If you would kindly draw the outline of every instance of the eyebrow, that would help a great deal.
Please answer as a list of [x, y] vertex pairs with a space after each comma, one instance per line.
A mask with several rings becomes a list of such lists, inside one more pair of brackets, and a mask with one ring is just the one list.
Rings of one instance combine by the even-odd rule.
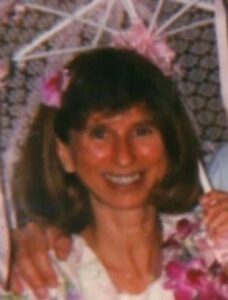
[[[134, 126], [143, 125], [151, 126], [156, 127], [157, 127], [155, 120], [151, 118], [147, 118], [144, 120], [139, 120], [134, 123]], [[86, 124], [85, 129], [90, 129], [96, 126], [105, 127], [107, 126], [107, 122], [103, 121], [97, 121], [99, 122], [95, 122], [88, 124]]]

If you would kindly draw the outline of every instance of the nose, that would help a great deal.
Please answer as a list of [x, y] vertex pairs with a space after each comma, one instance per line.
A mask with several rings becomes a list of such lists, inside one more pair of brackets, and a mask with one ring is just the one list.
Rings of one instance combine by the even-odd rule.
[[134, 148], [133, 146], [127, 138], [126, 137], [124, 138], [119, 138], [117, 142], [116, 140], [115, 153], [116, 161], [119, 166], [124, 167], [130, 166], [131, 164], [134, 160]]

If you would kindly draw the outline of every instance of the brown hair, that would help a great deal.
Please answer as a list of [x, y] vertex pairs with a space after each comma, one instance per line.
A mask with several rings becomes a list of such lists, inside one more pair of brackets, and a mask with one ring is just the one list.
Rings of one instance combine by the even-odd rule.
[[62, 97], [62, 105], [60, 109], [51, 108], [41, 105], [30, 131], [29, 135], [23, 149], [21, 158], [16, 166], [13, 185], [14, 191], [14, 197], [18, 205], [19, 214], [29, 215], [30, 218], [40, 218], [47, 222], [60, 226], [69, 232], [79, 231], [91, 221], [91, 214], [87, 190], [76, 175], [65, 173], [56, 154], [56, 137], [60, 138], [64, 143], [68, 142], [70, 129], [82, 130], [91, 112], [100, 111], [114, 114], [138, 104], [143, 103], [151, 113], [162, 136], [167, 152], [170, 165], [170, 170], [160, 183], [151, 196], [151, 200], [159, 211], [170, 213], [189, 210], [195, 205], [199, 192], [199, 184], [197, 168], [197, 160], [199, 153], [198, 143], [187, 115], [171, 80], [167, 78], [152, 64], [145, 58], [133, 51], [108, 48], [103, 48], [83, 53], [76, 57], [66, 66], [70, 74], [70, 81]]

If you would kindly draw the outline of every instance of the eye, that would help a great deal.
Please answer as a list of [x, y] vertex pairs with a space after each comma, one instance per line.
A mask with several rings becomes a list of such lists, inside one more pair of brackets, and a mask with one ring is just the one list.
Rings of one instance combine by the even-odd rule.
[[104, 139], [107, 135], [107, 130], [105, 126], [95, 126], [95, 127], [90, 129], [90, 136], [97, 139]]
[[152, 125], [144, 124], [142, 125], [140, 125], [135, 128], [135, 135], [138, 136], [144, 136], [151, 135], [154, 131], [154, 127]]

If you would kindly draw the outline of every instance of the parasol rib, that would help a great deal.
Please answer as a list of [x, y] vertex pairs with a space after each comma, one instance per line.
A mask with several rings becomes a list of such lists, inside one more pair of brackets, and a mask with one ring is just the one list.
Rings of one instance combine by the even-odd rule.
[[60, 55], [67, 55], [67, 54], [86, 51], [91, 49], [95, 47], [89, 46], [85, 46], [69, 48], [59, 49], [54, 50], [50, 51], [45, 51], [29, 55], [25, 56], [21, 61], [25, 62], [28, 61], [45, 58], [48, 57]]
[[26, 3], [25, 5], [28, 9], [40, 11], [48, 14], [52, 14], [58, 16], [65, 17], [69, 17], [70, 15], [71, 14], [65, 13], [63, 12], [49, 7], [43, 6], [45, 5], [40, 5], [36, 4]]
[[115, 3], [115, 0], [110, 1], [109, 0], [108, 5], [104, 14], [103, 20], [101, 20], [101, 21], [95, 36], [92, 42], [92, 46], [96, 46], [98, 43], [104, 30], [103, 31], [104, 27], [106, 27], [108, 19], [109, 19], [110, 15], [110, 14]]
[[[57, 16], [66, 18], [71, 16], [71, 14], [64, 12], [59, 11], [51, 8], [47, 8], [44, 6], [33, 4], [26, 4], [26, 5], [29, 9], [41, 11], [48, 14], [50, 13]], [[78, 17], [77, 20], [78, 21], [85, 24], [89, 25], [92, 27], [98, 28], [100, 25], [100, 24], [92, 20], [81, 17]], [[102, 26], [103, 30], [107, 32], [112, 34], [116, 34], [117, 32], [117, 30], [107, 26]]]
[[94, 0], [92, 3], [80, 9], [76, 9], [76, 11], [69, 17], [65, 19], [37, 38], [30, 44], [26, 46], [18, 52], [16, 54], [13, 59], [13, 60], [18, 62], [22, 60], [26, 54], [30, 52], [57, 33], [62, 30], [69, 25], [76, 19], [87, 13], [103, 2], [105, 1], [103, 0]]
[[122, 2], [126, 10], [127, 11], [132, 23], [133, 23], [139, 19], [139, 17], [136, 11], [133, 2], [132, 4], [132, 0], [122, 0]]
[[173, 36], [173, 35], [181, 33], [185, 31], [190, 30], [197, 28], [203, 27], [208, 25], [213, 24], [215, 23], [215, 19], [213, 18], [209, 19], [196, 22], [193, 23], [188, 25], [182, 26], [178, 28], [171, 30], [167, 32], [166, 36]]
[[193, 0], [187, 4], [182, 8], [162, 25], [157, 31], [157, 34], [160, 35], [170, 26], [174, 23], [181, 17], [190, 9], [200, 0]]
[[[215, 7], [214, 4], [208, 3], [207, 3], [200, 1], [200, 2], [195, 4], [195, 6], [197, 6], [199, 8], [213, 12], [215, 11]], [[184, 4], [185, 4], [189, 3], [189, 0], [168, 0], [170, 1], [179, 3]]]
[[8, 276], [9, 270], [10, 250], [9, 230], [6, 210], [5, 205], [4, 198], [2, 190], [1, 181], [0, 183], [0, 230], [1, 234], [0, 239], [1, 248], [0, 249], [0, 282], [4, 284], [5, 284]]
[[152, 19], [149, 25], [148, 30], [150, 33], [154, 30], [160, 15], [164, 2], [164, 0], [159, 0], [159, 1], [156, 7], [155, 12], [152, 16]]

